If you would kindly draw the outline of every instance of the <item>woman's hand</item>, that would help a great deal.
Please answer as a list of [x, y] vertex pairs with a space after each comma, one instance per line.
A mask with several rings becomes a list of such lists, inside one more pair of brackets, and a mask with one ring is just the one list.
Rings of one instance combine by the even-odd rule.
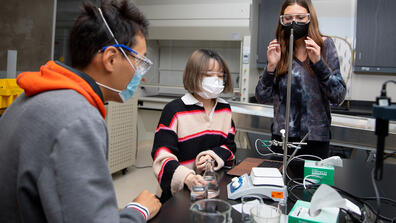
[[194, 186], [206, 186], [207, 183], [201, 175], [196, 175], [192, 173], [189, 173], [185, 179], [184, 183], [186, 184], [190, 191], [191, 191]]
[[321, 48], [319, 45], [318, 46], [314, 40], [307, 36], [308, 37], [304, 40], [305, 42], [308, 56], [312, 63], [316, 64], [321, 58]]
[[280, 60], [281, 56], [281, 52], [280, 45], [276, 39], [272, 40], [267, 48], [267, 60], [268, 58], [267, 71], [270, 72], [274, 72]]
[[203, 155], [205, 156], [201, 156], [197, 162], [196, 160], [196, 167], [198, 172], [201, 172], [205, 170], [206, 162], [208, 160], [212, 160], [213, 158], [209, 155]]

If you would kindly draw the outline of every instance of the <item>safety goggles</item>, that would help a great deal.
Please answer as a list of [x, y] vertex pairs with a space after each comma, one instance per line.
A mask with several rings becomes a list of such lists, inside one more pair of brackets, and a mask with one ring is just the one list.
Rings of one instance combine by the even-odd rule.
[[292, 25], [292, 23], [294, 20], [297, 24], [302, 25], [308, 24], [310, 21], [310, 13], [301, 13], [299, 14], [289, 14], [281, 15], [280, 18], [280, 23], [284, 26], [288, 26]]
[[[116, 44], [110, 46], [112, 46], [118, 48], [124, 55], [130, 64], [135, 70], [135, 72], [138, 71], [142, 75], [146, 73], [151, 67], [153, 63], [147, 58], [145, 57], [139, 57], [137, 52], [125, 45], [119, 43], [115, 37], [106, 20], [103, 15], [102, 11], [99, 7], [98, 10], [103, 21], [107, 29], [114, 40]], [[135, 63], [136, 64], [135, 68], [127, 56], [127, 54], [125, 50], [129, 52], [129, 56], [130, 55], [135, 58]], [[98, 52], [103, 52], [108, 46], [101, 48], [103, 49]]]
[[138, 53], [134, 50], [127, 46], [123, 44], [113, 44], [115, 45], [106, 46], [101, 49], [100, 52], [102, 52], [111, 46], [114, 47], [119, 48], [123, 48], [125, 53], [126, 54], [134, 58], [135, 60], [136, 70], [142, 71], [141, 72], [141, 74], [145, 74], [151, 67], [153, 64], [148, 58], [143, 56], [143, 57], [138, 56]]

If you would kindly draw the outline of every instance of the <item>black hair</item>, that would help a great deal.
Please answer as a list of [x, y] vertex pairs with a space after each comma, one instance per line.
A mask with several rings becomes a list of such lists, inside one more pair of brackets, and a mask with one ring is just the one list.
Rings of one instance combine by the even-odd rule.
[[[77, 68], [84, 68], [89, 64], [96, 53], [105, 46], [115, 44], [115, 41], [107, 29], [97, 7], [92, 2], [84, 1], [82, 12], [75, 22], [70, 33], [69, 44], [69, 49], [71, 57], [71, 66]], [[102, 13], [115, 37], [119, 43], [130, 47], [134, 47], [136, 43], [134, 37], [139, 33], [143, 34], [143, 36], [147, 38], [148, 32], [148, 21], [143, 14], [134, 4], [131, 0], [104, 0], [101, 5]]]

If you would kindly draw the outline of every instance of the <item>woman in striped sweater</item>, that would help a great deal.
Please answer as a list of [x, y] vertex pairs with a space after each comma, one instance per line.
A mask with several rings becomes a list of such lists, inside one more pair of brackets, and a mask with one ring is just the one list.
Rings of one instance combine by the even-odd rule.
[[206, 160], [212, 159], [215, 160], [214, 170], [218, 170], [222, 168], [225, 162], [234, 159], [234, 154], [236, 147], [234, 140], [235, 130], [230, 106], [225, 100], [218, 97], [221, 92], [232, 92], [233, 88], [230, 72], [223, 58], [216, 52], [209, 50], [200, 49], [195, 51], [190, 57], [187, 62], [183, 77], [183, 84], [188, 93], [182, 97], [174, 100], [166, 105], [163, 111], [155, 133], [154, 143], [152, 153], [154, 172], [157, 178], [162, 191], [161, 201], [164, 202], [177, 192], [183, 189], [185, 184], [188, 188], [193, 184], [206, 184], [202, 176], [195, 173], [200, 173], [204, 170]]

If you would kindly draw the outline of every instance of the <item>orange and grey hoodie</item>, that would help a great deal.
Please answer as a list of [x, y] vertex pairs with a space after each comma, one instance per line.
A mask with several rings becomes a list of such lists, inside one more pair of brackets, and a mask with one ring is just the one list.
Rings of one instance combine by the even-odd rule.
[[101, 92], [93, 79], [86, 74], [57, 62], [51, 61], [41, 67], [40, 72], [31, 72], [21, 73], [17, 79], [17, 84], [25, 90], [7, 109], [0, 118], [0, 183], [0, 222], [145, 222], [149, 216], [148, 209], [136, 203], [129, 204], [119, 212], [111, 177], [107, 165], [108, 143], [108, 135], [104, 119], [106, 112]]
[[68, 89], [74, 90], [86, 98], [91, 105], [97, 108], [101, 114], [105, 119], [106, 112], [101, 91], [93, 79], [86, 74], [80, 71], [67, 66], [59, 62], [50, 61], [41, 67], [40, 72], [29, 72], [21, 73], [17, 78], [17, 83], [25, 92], [26, 96], [32, 96], [44, 92], [53, 90]]

